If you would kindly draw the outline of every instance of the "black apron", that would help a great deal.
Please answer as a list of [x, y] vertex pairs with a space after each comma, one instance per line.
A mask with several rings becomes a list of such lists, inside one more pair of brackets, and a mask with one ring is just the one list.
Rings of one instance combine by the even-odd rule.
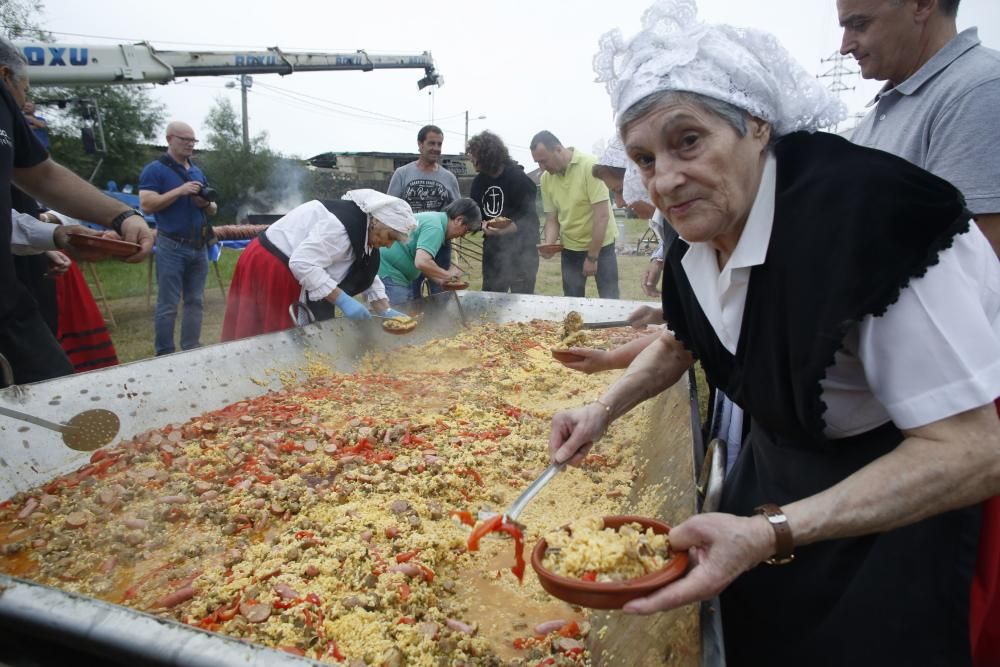
[[[912, 277], [922, 275], [956, 234], [968, 229], [969, 217], [960, 194], [950, 184], [892, 155], [853, 145], [834, 135], [795, 133], [776, 143], [777, 179], [774, 225], [765, 264], [752, 268], [739, 343], [734, 356], [720, 342], [699, 305], [680, 263], [688, 245], [679, 239], [668, 249], [663, 287], [664, 314], [672, 330], [701, 362], [709, 382], [723, 390], [752, 417], [751, 432], [724, 487], [721, 511], [746, 516], [762, 503], [786, 504], [825, 490], [899, 445], [903, 434], [891, 423], [848, 439], [825, 439], [820, 383], [848, 329], [869, 314], [882, 314]], [[797, 548], [794, 562], [780, 566], [760, 565], [736, 579], [720, 597], [728, 665], [851, 665], [936, 665], [951, 667], [970, 664], [968, 624], [969, 592], [978, 540], [979, 506], [946, 513], [887, 533], [823, 542]]]
[[[338, 287], [352, 297], [370, 288], [378, 272], [380, 261], [379, 249], [372, 248], [370, 253], [366, 252], [367, 246], [368, 216], [354, 202], [347, 200], [320, 200], [326, 209], [335, 215], [344, 226], [349, 238], [354, 255], [354, 261], [343, 280], [338, 283]], [[317, 321], [334, 318], [335, 305], [324, 299], [317, 301], [309, 301], [308, 306]], [[259, 234], [258, 239], [262, 246], [278, 259], [287, 267], [290, 259], [266, 237], [266, 230]]]

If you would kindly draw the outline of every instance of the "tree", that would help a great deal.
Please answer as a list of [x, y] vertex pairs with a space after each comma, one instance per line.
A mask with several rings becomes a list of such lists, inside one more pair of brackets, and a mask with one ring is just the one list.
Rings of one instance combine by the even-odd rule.
[[244, 150], [241, 121], [229, 100], [224, 98], [217, 98], [205, 121], [207, 132], [207, 151], [197, 158], [205, 172], [210, 184], [219, 192], [220, 215], [225, 218], [236, 218], [242, 209], [252, 207], [256, 210], [269, 207], [274, 195], [272, 176], [278, 163], [278, 156], [268, 147], [268, 134], [263, 132], [251, 138], [249, 151]]
[[51, 34], [44, 30], [35, 22], [35, 17], [42, 13], [44, 6], [39, 0], [0, 0], [0, 22], [6, 35], [9, 39], [30, 38], [39, 39], [45, 41], [52, 41]]
[[[100, 168], [94, 181], [100, 187], [108, 180], [114, 180], [120, 184], [137, 183], [142, 167], [154, 157], [144, 145], [156, 141], [165, 119], [165, 106], [153, 99], [146, 88], [127, 85], [108, 85], [65, 88], [49, 87], [34, 89], [32, 95], [36, 101], [53, 100], [70, 100], [64, 111], [55, 111], [49, 119], [52, 156], [59, 162], [86, 179], [90, 178], [101, 159]], [[96, 134], [100, 132], [93, 115], [93, 106], [71, 100], [92, 100], [100, 109], [106, 152], [102, 154], [86, 154], [80, 133], [88, 128]]]

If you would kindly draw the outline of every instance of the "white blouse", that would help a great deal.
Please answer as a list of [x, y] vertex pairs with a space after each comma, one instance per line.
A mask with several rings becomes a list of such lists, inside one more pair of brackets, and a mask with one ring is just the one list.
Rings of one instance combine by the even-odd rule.
[[[346, 276], [356, 258], [346, 229], [339, 219], [316, 199], [300, 205], [270, 226], [266, 232], [267, 237], [275, 246], [289, 257], [289, 269], [310, 300], [317, 301], [326, 298]], [[370, 288], [363, 292], [368, 302], [387, 298], [384, 285], [377, 275]], [[366, 232], [366, 252], [372, 251], [367, 246], [367, 236]]]
[[[956, 237], [952, 246], [939, 254], [939, 261], [921, 277], [913, 279], [882, 317], [869, 316], [851, 329], [821, 384], [827, 438], [842, 438], [864, 432], [892, 420], [901, 430], [919, 427], [992, 402], [1000, 393], [1000, 263], [986, 238], [974, 223], [969, 231]], [[726, 266], [719, 271], [715, 251], [705, 243], [692, 243], [681, 262], [699, 303], [723, 345], [734, 355], [738, 344], [751, 268], [764, 263], [773, 223], [776, 167], [773, 155], [768, 158], [756, 198], [743, 233]]]

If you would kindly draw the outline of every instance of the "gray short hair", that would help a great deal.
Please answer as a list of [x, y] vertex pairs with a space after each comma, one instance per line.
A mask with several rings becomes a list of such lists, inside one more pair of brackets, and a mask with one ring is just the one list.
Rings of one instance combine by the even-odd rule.
[[729, 123], [740, 137], [745, 137], [748, 131], [747, 120], [749, 116], [748, 112], [730, 103], [700, 94], [691, 92], [666, 90], [652, 93], [641, 99], [622, 113], [618, 121], [619, 132], [623, 135], [629, 125], [645, 115], [658, 105], [665, 102], [670, 103], [685, 102], [697, 105], [705, 109]]
[[27, 61], [16, 46], [9, 41], [5, 37], [0, 37], [0, 65], [8, 67], [17, 79], [23, 81], [27, 76]]
[[462, 217], [465, 225], [469, 230], [474, 232], [480, 230], [482, 221], [481, 212], [477, 203], [471, 198], [464, 197], [454, 201], [445, 208], [444, 212], [449, 220]]

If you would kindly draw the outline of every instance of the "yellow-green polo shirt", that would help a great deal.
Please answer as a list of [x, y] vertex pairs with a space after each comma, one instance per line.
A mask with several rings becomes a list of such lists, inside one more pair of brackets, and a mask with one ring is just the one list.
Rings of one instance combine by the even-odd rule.
[[611, 244], [617, 236], [617, 230], [608, 189], [603, 182], [592, 175], [592, 168], [596, 162], [595, 157], [573, 149], [573, 156], [564, 174], [542, 173], [541, 182], [544, 213], [556, 213], [560, 229], [560, 241], [567, 250], [583, 251], [588, 249], [592, 238], [593, 216], [592, 205], [603, 202], [607, 205], [609, 220], [601, 247]]

